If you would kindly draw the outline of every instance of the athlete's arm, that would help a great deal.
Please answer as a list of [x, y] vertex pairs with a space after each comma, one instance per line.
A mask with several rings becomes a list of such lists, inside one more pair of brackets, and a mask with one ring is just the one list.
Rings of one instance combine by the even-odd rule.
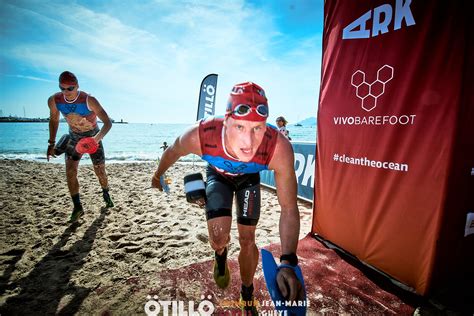
[[[276, 184], [277, 194], [278, 200], [281, 208], [281, 212], [279, 225], [282, 254], [287, 254], [296, 253], [298, 243], [300, 222], [299, 212], [297, 204], [297, 183], [294, 168], [294, 155], [292, 147], [290, 143], [283, 134], [278, 133], [278, 140], [272, 160], [269, 165], [269, 169], [274, 170], [274, 176]], [[284, 268], [279, 270], [277, 277], [277, 282], [281, 291], [283, 296], [292, 301], [301, 298], [303, 294], [302, 287], [293, 270], [288, 268]], [[288, 264], [290, 262], [283, 261], [281, 262]]]
[[112, 126], [112, 124], [108, 115], [96, 98], [92, 96], [88, 96], [88, 100], [87, 100], [89, 108], [92, 110], [103, 123], [103, 125], [98, 134], [95, 135], [94, 138], [97, 142], [101, 141], [107, 133], [108, 133]]
[[54, 147], [57, 131], [58, 130], [60, 113], [56, 106], [53, 95], [48, 100], [48, 106], [50, 110], [49, 127], [49, 135], [47, 154], [47, 160], [49, 161], [50, 156], [55, 157], [54, 152]]
[[292, 147], [289, 141], [285, 138], [283, 134], [278, 134], [278, 140], [273, 157], [268, 168], [274, 170], [274, 174], [276, 185], [278, 200], [281, 208], [280, 225], [280, 235], [282, 251], [283, 254], [296, 253], [296, 250], [298, 242], [300, 221], [299, 220], [299, 212], [297, 204], [297, 183], [294, 168], [294, 155]]
[[192, 153], [201, 156], [200, 140], [199, 135], [199, 123], [190, 128], [177, 138], [174, 143], [165, 150], [160, 160], [157, 170], [156, 170], [152, 179], [152, 187], [157, 188], [161, 190], [161, 185], [159, 181], [160, 176], [162, 176], [171, 165], [172, 165], [181, 157]]

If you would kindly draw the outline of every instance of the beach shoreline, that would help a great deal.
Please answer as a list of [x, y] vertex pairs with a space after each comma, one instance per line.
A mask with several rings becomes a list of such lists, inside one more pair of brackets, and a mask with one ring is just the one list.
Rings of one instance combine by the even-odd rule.
[[[80, 297], [80, 304], [76, 304], [78, 314], [100, 314], [103, 309], [118, 315], [143, 313], [144, 299], [136, 300], [130, 294], [130, 284], [133, 280], [213, 259], [213, 253], [208, 241], [204, 210], [186, 202], [183, 180], [184, 175], [195, 172], [205, 173], [204, 166], [181, 163], [174, 164], [167, 173], [172, 180], [171, 193], [166, 194], [150, 187], [151, 179], [157, 163], [120, 163], [106, 164], [111, 194], [116, 207], [106, 209], [102, 200], [100, 186], [90, 164], [80, 165], [78, 174], [85, 213], [79, 225], [67, 224], [72, 207], [66, 183], [64, 164], [36, 162], [19, 160], [0, 160], [0, 220], [0, 265], [3, 275], [0, 286], [0, 310], [45, 313], [58, 313]], [[257, 248], [280, 242], [278, 226], [280, 208], [274, 190], [262, 188], [262, 212], [256, 235]], [[300, 239], [311, 230], [312, 206], [309, 202], [299, 201], [301, 222]], [[229, 252], [229, 258], [236, 258], [239, 248], [234, 215]]]

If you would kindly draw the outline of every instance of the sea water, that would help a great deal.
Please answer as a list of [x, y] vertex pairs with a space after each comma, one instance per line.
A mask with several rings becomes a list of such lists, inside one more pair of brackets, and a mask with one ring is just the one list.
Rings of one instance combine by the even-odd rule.
[[[163, 142], [167, 142], [168, 146], [172, 144], [178, 136], [192, 125], [187, 124], [137, 123], [122, 124], [114, 123], [112, 128], [103, 140], [107, 162], [147, 162], [156, 161], [161, 157]], [[37, 122], [39, 123], [0, 123], [0, 159], [16, 159], [42, 161], [46, 161], [46, 153], [49, 136], [49, 123]], [[316, 138], [316, 126], [288, 126], [293, 141], [307, 141], [314, 142]], [[59, 126], [56, 138], [57, 141], [64, 134], [68, 133], [68, 124], [61, 122]], [[195, 161], [200, 159], [194, 155], [189, 155], [180, 159], [180, 161]], [[59, 164], [64, 162], [64, 155], [50, 160]], [[87, 154], [83, 156], [84, 163], [91, 163]]]

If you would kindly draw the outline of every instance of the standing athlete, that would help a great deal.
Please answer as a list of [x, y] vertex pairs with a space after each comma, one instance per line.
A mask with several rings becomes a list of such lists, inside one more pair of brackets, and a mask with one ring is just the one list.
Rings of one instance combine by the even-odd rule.
[[[192, 153], [200, 156], [208, 162], [207, 170], [206, 201], [205, 206], [210, 245], [215, 250], [214, 278], [219, 288], [226, 288], [230, 282], [230, 271], [226, 260], [232, 220], [232, 203], [235, 194], [237, 208], [236, 213], [240, 247], [240, 252], [238, 257], [242, 284], [241, 291], [241, 305], [246, 313], [256, 316], [257, 312], [253, 297], [253, 281], [260, 254], [255, 243], [255, 232], [260, 214], [260, 180], [259, 171], [269, 169], [274, 171], [278, 199], [281, 209], [279, 225], [282, 253], [281, 262], [295, 266], [298, 262], [296, 254], [299, 232], [299, 213], [297, 205], [297, 184], [294, 169], [294, 156], [291, 144], [280, 132], [266, 124], [269, 112], [266, 96], [263, 89], [255, 83], [247, 82], [233, 86], [224, 118], [211, 117], [200, 121], [179, 137], [164, 153], [152, 180], [152, 186], [162, 190], [159, 179], [171, 165], [182, 156]], [[287, 267], [279, 270], [277, 282], [283, 296], [292, 301], [301, 297], [302, 287], [293, 270]]]
[[[69, 135], [72, 147], [80, 140], [86, 137], [93, 137], [99, 146], [96, 152], [90, 155], [96, 175], [102, 188], [103, 198], [107, 207], [113, 207], [114, 205], [110, 197], [109, 192], [108, 180], [106, 175], [104, 149], [101, 141], [111, 128], [112, 124], [106, 112], [99, 103], [97, 99], [83, 91], [79, 91], [79, 86], [78, 81], [75, 75], [68, 71], [64, 71], [59, 77], [59, 87], [61, 91], [49, 97], [48, 104], [50, 111], [49, 131], [50, 137], [48, 141], [47, 160], [51, 157], [55, 157], [54, 150], [56, 136], [59, 124], [60, 112], [64, 116], [69, 126]], [[69, 152], [65, 152], [65, 158], [67, 182], [69, 191], [74, 205], [70, 218], [71, 222], [75, 221], [84, 213], [82, 205], [80, 201], [79, 184], [77, 176], [79, 162], [82, 156], [76, 152], [72, 154]], [[98, 116], [104, 124], [100, 130], [96, 121]]]

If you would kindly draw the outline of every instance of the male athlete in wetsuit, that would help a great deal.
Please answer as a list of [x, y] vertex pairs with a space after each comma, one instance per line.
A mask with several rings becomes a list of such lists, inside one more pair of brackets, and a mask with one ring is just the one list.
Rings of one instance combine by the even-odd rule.
[[[99, 103], [96, 98], [82, 91], [78, 91], [79, 87], [78, 81], [75, 75], [68, 71], [64, 71], [59, 78], [59, 87], [61, 91], [48, 98], [48, 105], [50, 112], [49, 130], [50, 136], [48, 141], [47, 160], [51, 157], [55, 157], [54, 150], [56, 136], [59, 124], [60, 112], [64, 116], [69, 126], [69, 134], [74, 146], [81, 139], [87, 137], [93, 137], [99, 145], [98, 149], [95, 153], [90, 155], [94, 168], [95, 173], [103, 190], [103, 197], [107, 207], [113, 207], [113, 203], [110, 197], [109, 192], [108, 181], [105, 169], [105, 162], [104, 149], [101, 141], [111, 128], [112, 124], [106, 112]], [[77, 176], [78, 166], [82, 155], [76, 153], [72, 155], [66, 152], [65, 156], [67, 183], [74, 206], [70, 219], [71, 222], [76, 221], [83, 213], [83, 208], [80, 201], [79, 184]], [[104, 124], [101, 129], [98, 128], [97, 121], [98, 116]]]
[[[215, 251], [214, 278], [219, 287], [226, 288], [230, 281], [230, 272], [226, 262], [227, 248], [229, 242], [232, 216], [232, 201], [235, 192], [237, 207], [237, 219], [240, 245], [241, 249], [238, 257], [242, 284], [241, 297], [247, 313], [254, 315], [258, 312], [253, 304], [253, 280], [258, 262], [259, 254], [255, 241], [255, 232], [260, 213], [260, 182], [259, 171], [267, 169], [274, 170], [278, 200], [281, 207], [281, 212], [279, 224], [282, 253], [281, 262], [292, 265], [297, 265], [296, 253], [299, 231], [299, 211], [297, 205], [297, 184], [294, 169], [294, 154], [290, 142], [276, 129], [266, 125], [269, 111], [266, 97], [263, 89], [254, 83], [249, 82], [235, 85], [232, 89], [224, 118], [211, 117], [201, 121], [181, 135], [164, 153], [152, 180], [152, 186], [162, 190], [159, 178], [179, 157], [192, 153], [199, 155], [208, 162], [206, 191], [207, 201], [205, 205], [210, 244]], [[292, 268], [281, 268], [276, 279], [282, 294], [290, 300], [301, 299], [302, 287]]]

